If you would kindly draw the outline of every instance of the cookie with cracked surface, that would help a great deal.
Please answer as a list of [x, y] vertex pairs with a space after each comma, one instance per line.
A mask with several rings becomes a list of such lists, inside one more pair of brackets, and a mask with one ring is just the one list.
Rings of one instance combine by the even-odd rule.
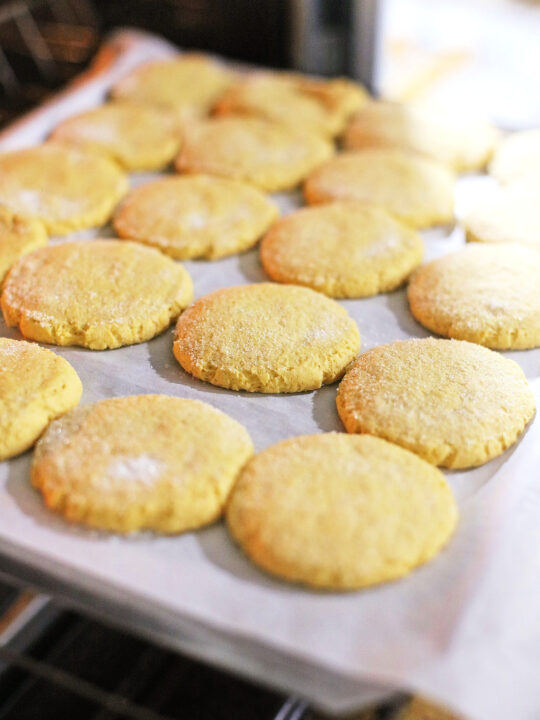
[[169, 115], [153, 107], [127, 102], [110, 102], [101, 106], [64, 120], [53, 132], [51, 136], [52, 140], [73, 145], [87, 151], [98, 152], [117, 161], [126, 171], [149, 171], [162, 169], [171, 163], [178, 152], [181, 142], [180, 132]]
[[156, 250], [137, 243], [111, 240], [94, 240], [86, 242], [70, 242], [38, 249], [15, 264], [6, 277], [1, 298], [2, 310], [7, 326], [17, 326], [26, 338], [59, 345], [79, 345], [93, 349], [114, 348], [147, 340], [162, 332], [190, 302], [192, 297], [192, 282], [187, 272], [179, 265]]
[[115, 162], [103, 157], [57, 143], [50, 142], [30, 148], [11, 152], [0, 156], [0, 204], [4, 204], [15, 212], [42, 220], [49, 234], [65, 235], [73, 231], [102, 225], [109, 219], [117, 203], [128, 190], [128, 179]]
[[435, 160], [457, 172], [464, 172], [483, 169], [491, 157], [499, 136], [497, 130], [487, 122], [470, 117], [457, 116], [453, 117], [447, 113], [412, 104], [405, 104], [380, 101], [367, 102], [354, 117], [345, 134], [344, 142], [347, 149], [360, 150], [367, 148], [384, 147], [411, 151]]
[[176, 161], [177, 171], [184, 173], [203, 173], [231, 178], [249, 183], [269, 192], [277, 192], [294, 188], [312, 171], [332, 155], [334, 146], [328, 141], [316, 135], [290, 128], [281, 124], [254, 117], [227, 116], [215, 118], [193, 125], [186, 129], [184, 143]]
[[442, 336], [474, 342], [495, 349], [525, 349], [540, 346], [540, 251], [518, 244], [501, 243], [492, 245], [480, 244], [469, 245], [462, 249], [427, 263], [414, 273], [408, 288], [408, 296], [411, 312], [422, 325]]
[[9, 208], [0, 206], [0, 284], [8, 271], [18, 259], [34, 250], [47, 244], [48, 238], [44, 225], [39, 220], [14, 213]]
[[525, 176], [530, 172], [537, 171], [540, 166], [540, 129], [533, 129], [510, 134], [502, 141], [497, 149], [489, 166], [489, 173], [502, 182], [512, 181]]
[[421, 228], [452, 222], [454, 213], [454, 177], [447, 168], [429, 159], [399, 150], [382, 148], [343, 153], [323, 164], [308, 177], [304, 185], [304, 194], [308, 204], [318, 204], [341, 200], [354, 200], [381, 206], [400, 220], [414, 227]]
[[340, 305], [321, 294], [300, 286], [260, 283], [217, 290], [199, 299], [178, 320], [173, 348], [176, 359], [184, 369], [195, 377], [215, 385], [235, 390], [269, 393], [286, 393], [317, 389], [322, 385], [334, 382], [342, 376], [347, 366], [356, 356], [360, 346], [360, 337], [355, 323]]
[[514, 182], [503, 188], [494, 188], [474, 205], [463, 220], [467, 241], [471, 242], [492, 243], [508, 243], [515, 242], [530, 246], [540, 250], [540, 205], [537, 200], [540, 193], [540, 185], [530, 184], [526, 182]]
[[4, 338], [0, 338], [0, 461], [13, 457], [25, 451], [32, 446], [53, 419], [72, 409], [79, 402], [82, 392], [82, 384], [76, 372], [66, 360], [49, 350], [40, 347], [36, 344]]
[[218, 99], [235, 77], [232, 72], [214, 60], [198, 53], [186, 53], [164, 60], [155, 61], [141, 65], [114, 85], [110, 95], [116, 99], [129, 100], [154, 106], [174, 115], [181, 123], [187, 119], [206, 115]]
[[399, 341], [376, 347], [362, 354], [349, 370], [338, 388], [337, 403], [338, 412], [348, 432], [369, 434], [381, 437], [416, 453], [430, 463], [451, 468], [464, 468], [478, 466], [499, 455], [516, 441], [535, 412], [535, 399], [523, 372], [517, 363], [479, 345], [461, 341], [428, 338]]
[[67, 520], [96, 528], [124, 533], [147, 529], [163, 533], [179, 533], [211, 523], [220, 517], [230, 490], [239, 472], [252, 454], [253, 446], [245, 428], [227, 415], [200, 401], [160, 395], [141, 395], [108, 399], [74, 410], [52, 424], [37, 445], [31, 471], [32, 484], [40, 490], [48, 507], [64, 515]]
[[254, 245], [277, 217], [279, 212], [275, 204], [257, 189], [240, 182], [215, 176], [198, 175], [165, 178], [141, 186], [130, 193], [116, 211], [113, 222], [117, 235], [159, 248], [163, 252], [177, 259], [197, 258], [216, 259], [247, 250]]
[[367, 99], [367, 93], [360, 85], [344, 78], [338, 78], [330, 80], [319, 80], [291, 73], [254, 72], [235, 82], [221, 97], [214, 110], [217, 115], [244, 115], [260, 117], [296, 128], [301, 127], [308, 131], [327, 137], [335, 137], [343, 131], [349, 118]]
[[352, 590], [400, 578], [432, 558], [447, 543], [457, 523], [457, 508], [451, 491], [441, 471], [411, 453], [385, 441], [368, 435], [352, 436], [341, 432], [291, 438], [263, 450], [246, 465], [232, 491], [226, 510], [227, 525], [232, 535], [251, 559], [264, 570], [291, 581], [331, 590]]
[[260, 251], [263, 268], [273, 281], [307, 286], [333, 297], [344, 298], [363, 297], [392, 290], [402, 284], [422, 260], [423, 242], [416, 232], [393, 218], [384, 209], [353, 202], [342, 201], [317, 207], [304, 208], [288, 215], [273, 225], [262, 241]]

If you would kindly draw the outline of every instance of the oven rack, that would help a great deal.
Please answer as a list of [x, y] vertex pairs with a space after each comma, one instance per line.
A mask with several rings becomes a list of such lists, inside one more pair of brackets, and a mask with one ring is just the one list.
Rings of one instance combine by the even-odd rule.
[[294, 696], [287, 697], [209, 667], [116, 628], [63, 607], [46, 595], [18, 587], [15, 580], [2, 572], [0, 576], [0, 720], [22, 720], [72, 717], [78, 720], [223, 720], [322, 720], [322, 716], [312, 711], [304, 701]]

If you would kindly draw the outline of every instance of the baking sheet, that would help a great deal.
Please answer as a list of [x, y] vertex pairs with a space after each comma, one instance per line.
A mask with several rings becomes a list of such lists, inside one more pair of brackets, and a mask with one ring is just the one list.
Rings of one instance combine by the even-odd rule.
[[[222, 524], [178, 537], [157, 537], [148, 533], [122, 538], [70, 526], [46, 509], [28, 481], [30, 453], [0, 465], [0, 551], [6, 560], [26, 564], [29, 575], [41, 573], [69, 593], [118, 608], [128, 624], [146, 623], [165, 642], [263, 680], [301, 693], [332, 712], [351, 710], [394, 688], [420, 691], [478, 720], [537, 719], [540, 714], [540, 625], [537, 600], [540, 581], [540, 422], [536, 418], [518, 444], [501, 456], [476, 470], [446, 473], [461, 507], [461, 523], [451, 543], [436, 559], [404, 580], [356, 593], [318, 593], [271, 579], [249, 563], [228, 537]], [[257, 450], [293, 435], [343, 430], [335, 408], [336, 384], [313, 392], [284, 396], [233, 392], [199, 382], [184, 372], [172, 356], [172, 329], [149, 342], [99, 353], [78, 348], [53, 348], [73, 365], [84, 383], [83, 403], [113, 396], [150, 392], [200, 399], [230, 414], [248, 428]], [[0, 150], [36, 143], [63, 117], [96, 104], [115, 79], [142, 60], [172, 52], [165, 42], [139, 33], [123, 33], [114, 38], [110, 65], [0, 137]], [[372, 298], [341, 302], [360, 327], [363, 350], [392, 340], [429, 335], [409, 314], [404, 290]], [[220, 287], [265, 280], [256, 249], [218, 262], [192, 261], [183, 263], [193, 277], [196, 298]], [[424, 232], [427, 259], [447, 252], [465, 243], [459, 226]], [[524, 370], [540, 403], [540, 350], [508, 353]], [[456, 190], [460, 214], [492, 181], [472, 176], [461, 179]], [[276, 196], [284, 213], [299, 205], [299, 194]], [[1, 335], [20, 338], [19, 331], [0, 325]], [[150, 180], [152, 175], [137, 175], [132, 185]], [[79, 233], [71, 237], [87, 238], [97, 233]]]

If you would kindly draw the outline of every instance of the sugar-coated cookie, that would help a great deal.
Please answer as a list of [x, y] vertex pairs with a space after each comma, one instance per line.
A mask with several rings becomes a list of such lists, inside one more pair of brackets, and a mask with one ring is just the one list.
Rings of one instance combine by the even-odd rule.
[[181, 123], [187, 119], [206, 115], [216, 101], [234, 78], [234, 74], [217, 62], [207, 57], [194, 53], [186, 53], [169, 59], [150, 62], [140, 66], [115, 84], [110, 94], [116, 99], [126, 99], [155, 106], [164, 111], [175, 116]]
[[494, 349], [524, 349], [540, 346], [540, 251], [517, 244], [502, 243], [492, 245], [474, 244], [430, 262], [415, 272], [408, 287], [408, 295], [411, 312], [417, 320], [430, 330], [444, 336], [478, 343]]
[[176, 163], [177, 171], [188, 173], [204, 173], [223, 176], [247, 182], [269, 192], [275, 192], [294, 188], [313, 170], [332, 155], [333, 147], [330, 142], [314, 134], [259, 118], [250, 117], [229, 116], [212, 119], [189, 127], [186, 131], [184, 142]]
[[164, 169], [174, 159], [180, 147], [180, 132], [169, 115], [153, 107], [129, 102], [109, 102], [99, 107], [69, 118], [62, 122], [52, 133], [51, 139], [77, 146], [84, 150], [100, 152], [112, 158], [128, 171], [147, 171]]
[[0, 206], [0, 284], [12, 265], [21, 257], [38, 248], [46, 245], [48, 240], [47, 234], [44, 225], [40, 220], [15, 213], [5, 206]]
[[187, 272], [179, 265], [156, 250], [137, 243], [114, 240], [93, 240], [86, 242], [71, 242], [39, 249], [19, 260], [10, 271], [5, 281], [1, 298], [2, 310], [7, 326], [18, 326], [24, 336], [31, 339], [61, 345], [80, 345], [93, 349], [114, 348], [150, 339], [168, 327], [192, 299], [192, 282]]
[[128, 189], [128, 179], [114, 161], [58, 143], [49, 142], [35, 147], [0, 155], [0, 203], [23, 215], [40, 219], [49, 233], [63, 235], [77, 230], [101, 225], [108, 220], [115, 206]]
[[304, 185], [304, 195], [309, 205], [341, 200], [355, 200], [382, 206], [402, 221], [419, 228], [452, 222], [454, 212], [454, 179], [452, 173], [443, 166], [429, 159], [399, 150], [380, 148], [340, 154], [323, 164], [308, 177]]
[[488, 243], [504, 243], [515, 242], [525, 244], [540, 250], [540, 204], [538, 200], [540, 196], [540, 183], [536, 185], [523, 182], [513, 182], [503, 188], [494, 188], [474, 205], [465, 217], [463, 223], [468, 241]]
[[458, 716], [439, 706], [423, 698], [416, 696], [402, 706], [393, 720], [465, 720], [464, 716]]
[[355, 323], [338, 303], [312, 290], [296, 286], [260, 283], [217, 290], [196, 301], [178, 320], [173, 348], [175, 356], [182, 367], [195, 377], [213, 384], [235, 390], [270, 393], [296, 392], [315, 389], [340, 379], [348, 365], [356, 356], [360, 346], [360, 337]]
[[66, 360], [49, 350], [40, 347], [36, 344], [4, 338], [0, 338], [0, 461], [19, 454], [31, 447], [53, 419], [58, 417], [72, 408], [79, 402], [82, 392], [82, 384], [76, 372]]
[[108, 399], [78, 408], [52, 424], [37, 445], [31, 471], [31, 481], [42, 493], [48, 507], [64, 515], [69, 521], [107, 530], [125, 533], [146, 529], [167, 533], [178, 533], [213, 522], [220, 517], [230, 490], [239, 472], [252, 454], [253, 446], [245, 428], [227, 415], [200, 401], [160, 395], [140, 395]]
[[380, 101], [374, 101], [365, 104], [354, 117], [345, 134], [345, 147], [355, 150], [379, 147], [395, 148], [415, 152], [428, 157], [458, 172], [462, 172], [482, 169], [490, 159], [499, 136], [497, 130], [488, 123], [471, 117], [451, 116], [447, 113], [412, 104], [405, 104]]
[[292, 581], [332, 590], [351, 590], [399, 578], [433, 557], [447, 542], [455, 528], [458, 514], [452, 493], [441, 472], [412, 453], [385, 441], [368, 435], [354, 436], [338, 433], [329, 433], [291, 438], [263, 450], [248, 463], [240, 475], [228, 502], [226, 516], [229, 531], [251, 559], [266, 571]]
[[362, 297], [392, 290], [399, 286], [421, 262], [424, 246], [418, 234], [389, 215], [384, 209], [351, 201], [342, 201], [315, 207], [304, 208], [288, 215], [273, 225], [262, 241], [260, 251], [263, 268], [273, 281], [305, 285], [333, 297], [346, 298]]
[[535, 411], [535, 399], [523, 372], [517, 363], [479, 345], [462, 341], [428, 338], [399, 341], [376, 347], [360, 355], [340, 384], [337, 397], [338, 412], [348, 432], [376, 435], [414, 452], [433, 464], [454, 468], [473, 467], [484, 463], [500, 454], [516, 441]]
[[138, 187], [129, 194], [116, 211], [113, 222], [116, 232], [122, 237], [155, 246], [170, 256], [180, 259], [200, 257], [208, 259], [216, 259], [246, 250], [256, 243], [279, 213], [276, 205], [257, 189], [234, 180], [206, 175], [189, 175], [164, 178]]
[[489, 173], [502, 182], [512, 181], [527, 175], [528, 173], [540, 170], [540, 129], [533, 129], [510, 134], [502, 141], [494, 155], [489, 167]]
[[325, 80], [313, 79], [298, 74], [288, 73], [254, 72], [240, 79], [228, 88], [216, 105], [215, 112], [219, 115], [247, 115], [261, 117], [328, 137], [333, 137], [341, 133], [351, 115], [367, 101], [367, 93], [360, 85], [344, 78]]

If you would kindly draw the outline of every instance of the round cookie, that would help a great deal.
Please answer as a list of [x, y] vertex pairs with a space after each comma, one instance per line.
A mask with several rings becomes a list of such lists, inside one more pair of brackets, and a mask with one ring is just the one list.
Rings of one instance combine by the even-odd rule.
[[37, 219], [23, 216], [13, 212], [8, 207], [0, 206], [0, 284], [12, 265], [21, 257], [37, 248], [47, 245], [48, 238], [43, 224]]
[[82, 392], [82, 384], [76, 372], [66, 360], [52, 352], [31, 343], [4, 338], [0, 338], [0, 461], [17, 455], [30, 448], [53, 419], [58, 417], [72, 408], [79, 402]]
[[517, 363], [481, 346], [461, 341], [428, 338], [399, 341], [376, 347], [362, 354], [348, 371], [338, 389], [337, 410], [349, 433], [367, 433], [384, 438], [414, 452], [431, 463], [451, 468], [466, 468], [480, 465], [499, 455], [516, 441], [535, 411], [535, 400], [524, 374]]
[[328, 137], [334, 137], [342, 132], [349, 118], [367, 99], [367, 94], [361, 86], [344, 78], [329, 80], [317, 80], [290, 73], [255, 72], [248, 75], [234, 83], [221, 97], [215, 108], [216, 115], [246, 115], [260, 117]]
[[344, 140], [346, 148], [357, 150], [379, 147], [395, 148], [414, 152], [432, 159], [458, 172], [463, 172], [483, 169], [490, 158], [498, 138], [498, 131], [488, 123], [472, 118], [465, 118], [461, 115], [453, 117], [421, 106], [380, 101], [365, 104], [354, 118], [347, 130]]
[[454, 206], [454, 179], [450, 171], [433, 161], [404, 151], [382, 148], [341, 154], [330, 160], [312, 173], [305, 182], [304, 191], [306, 201], [310, 204], [326, 203], [336, 200], [354, 200], [382, 206], [402, 221], [419, 228], [448, 223], [453, 220]]
[[442, 473], [410, 452], [375, 437], [329, 433], [291, 438], [272, 446], [255, 456], [242, 471], [229, 499], [226, 516], [229, 531], [250, 558], [266, 571], [292, 581], [333, 590], [352, 590], [399, 578], [431, 559], [446, 543], [455, 529], [458, 513], [452, 493]]
[[31, 339], [61, 345], [79, 345], [93, 349], [113, 348], [148, 340], [167, 328], [192, 299], [192, 282], [187, 272], [179, 265], [156, 250], [136, 243], [111, 240], [93, 240], [86, 242], [70, 242], [39, 249], [18, 261], [9, 272], [4, 284], [1, 300], [2, 310], [7, 326], [18, 326], [24, 336]]
[[512, 183], [503, 189], [495, 188], [472, 208], [463, 221], [468, 241], [488, 243], [506, 243], [515, 242], [532, 246], [540, 251], [540, 206], [538, 199], [540, 192], [540, 186], [528, 186], [524, 183]]
[[495, 245], [473, 244], [428, 263], [415, 272], [408, 287], [408, 295], [411, 312], [418, 321], [430, 330], [444, 336], [478, 343], [494, 349], [524, 349], [540, 346], [540, 251], [517, 244], [502, 243]]
[[494, 155], [489, 167], [489, 173], [502, 182], [514, 180], [540, 168], [540, 129], [536, 129], [509, 134], [500, 144]]
[[179, 121], [207, 114], [213, 105], [230, 83], [234, 76], [230, 71], [213, 60], [195, 53], [186, 53], [170, 59], [151, 62], [140, 66], [113, 86], [111, 93], [113, 98], [126, 100], [152, 105], [173, 114]]
[[16, 151], [0, 156], [0, 204], [5, 204], [15, 212], [42, 220], [49, 233], [63, 235], [76, 230], [102, 225], [107, 221], [118, 201], [128, 191], [128, 179], [113, 161], [57, 143], [46, 143], [35, 147]]
[[75, 145], [84, 150], [101, 152], [119, 163], [126, 171], [147, 171], [164, 169], [174, 159], [180, 147], [180, 134], [170, 116], [153, 107], [127, 102], [109, 102], [99, 107], [69, 118], [61, 123], [52, 133], [50, 139]]
[[400, 705], [397, 715], [394, 715], [393, 720], [463, 720], [463, 716], [456, 715], [445, 707], [419, 696], [412, 696], [404, 705]]
[[422, 260], [423, 244], [417, 233], [394, 219], [382, 208], [344, 201], [317, 207], [304, 208], [288, 215], [273, 225], [262, 241], [260, 250], [262, 266], [273, 281], [305, 285], [333, 297], [346, 298], [362, 297], [392, 290], [401, 285]]
[[292, 285], [278, 285], [270, 283], [260, 283], [217, 290], [198, 300], [178, 319], [173, 350], [176, 358], [183, 368], [197, 378], [222, 387], [253, 392], [276, 393], [296, 392], [315, 389], [335, 381], [342, 376], [347, 366], [356, 356], [360, 346], [360, 337], [355, 323], [339, 304], [312, 290]]
[[332, 155], [333, 147], [330, 142], [318, 136], [258, 118], [229, 116], [217, 118], [200, 123], [187, 129], [183, 146], [176, 162], [178, 172], [218, 175], [250, 183], [268, 192], [275, 192], [294, 188], [315, 168]]
[[192, 175], [165, 178], [138, 187], [129, 194], [116, 211], [113, 222], [116, 231], [120, 236], [157, 247], [170, 256], [181, 259], [200, 257], [208, 259], [216, 259], [246, 250], [254, 245], [279, 214], [277, 207], [258, 190], [242, 183], [217, 176]]
[[79, 408], [53, 423], [37, 445], [31, 471], [32, 484], [41, 491], [49, 508], [61, 513], [70, 521], [101, 529], [125, 533], [146, 529], [167, 533], [179, 533], [211, 523], [220, 517], [230, 490], [239, 472], [253, 453], [253, 446], [245, 428], [227, 415], [199, 401], [160, 395], [141, 395], [108, 399]]

